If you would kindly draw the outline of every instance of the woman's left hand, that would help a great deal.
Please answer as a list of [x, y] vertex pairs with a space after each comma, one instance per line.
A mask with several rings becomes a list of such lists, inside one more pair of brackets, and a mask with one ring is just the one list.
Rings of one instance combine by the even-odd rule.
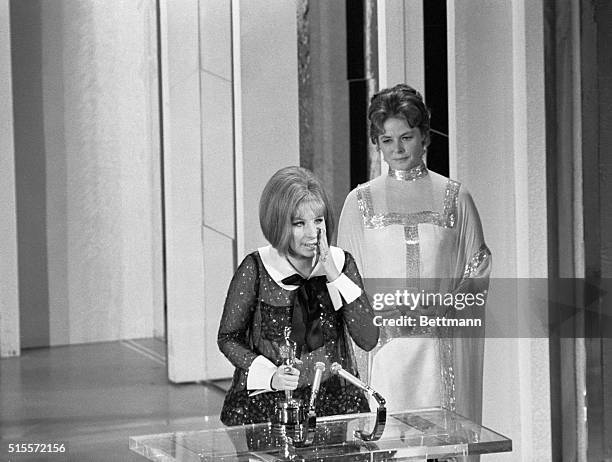
[[325, 272], [328, 282], [332, 282], [340, 276], [340, 272], [337, 269], [330, 251], [329, 245], [327, 241], [326, 231], [324, 225], [320, 229], [320, 237], [318, 241], [319, 262], [320, 262]]

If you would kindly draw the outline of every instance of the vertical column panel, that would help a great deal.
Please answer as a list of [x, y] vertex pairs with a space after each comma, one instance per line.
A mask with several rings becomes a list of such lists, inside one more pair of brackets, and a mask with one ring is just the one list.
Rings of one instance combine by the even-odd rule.
[[233, 19], [234, 99], [235, 127], [237, 214], [237, 256], [239, 261], [249, 252], [265, 243], [259, 224], [258, 213], [259, 198], [266, 182], [277, 169], [290, 165], [299, 165], [299, 126], [296, 3], [282, 0], [255, 2], [248, 0], [232, 0]]
[[204, 224], [232, 240], [235, 239], [235, 189], [232, 94], [231, 15], [230, 0], [207, 0], [200, 3], [200, 45], [201, 65], [200, 72], [201, 94], [201, 121], [203, 168], [203, 206]]
[[[480, 213], [487, 242], [494, 255], [493, 278], [516, 278], [547, 277], [546, 179], [544, 133], [543, 38], [542, 3], [519, 0], [510, 3], [499, 0], [483, 3], [461, 2], [450, 0], [448, 4], [449, 74], [449, 139], [451, 175], [469, 186]], [[487, 339], [485, 347], [483, 423], [512, 437], [514, 450], [512, 455], [499, 455], [496, 460], [515, 460], [550, 459], [550, 417], [547, 339], [510, 339]], [[495, 286], [501, 280], [493, 279], [487, 306], [487, 318], [503, 325], [529, 325], [529, 306], [509, 306]]]
[[165, 0], [160, 3], [162, 90], [164, 149], [164, 185], [166, 260], [168, 371], [169, 379], [175, 382], [203, 380], [205, 367], [205, 328], [204, 269], [202, 223], [202, 180], [199, 43], [198, 39], [199, 17], [197, 0], [186, 0], [176, 3]]
[[19, 330], [19, 314], [17, 248], [15, 180], [13, 125], [13, 106], [11, 64], [9, 0], [0, 0], [0, 104], [4, 109], [0, 114], [0, 216], [4, 218], [0, 222], [0, 357], [5, 357], [19, 355], [20, 351]]
[[425, 80], [424, 73], [424, 37], [423, 4], [422, 0], [379, 0], [377, 7], [378, 15], [379, 72], [379, 88], [385, 88], [400, 83], [406, 83], [418, 89], [424, 93]]
[[226, 292], [235, 267], [235, 190], [233, 128], [231, 21], [231, 0], [202, 0], [200, 4], [200, 47], [201, 117], [203, 200], [203, 235], [205, 326], [205, 362], [204, 379], [212, 379], [232, 376], [232, 365], [219, 351], [216, 340]]
[[[44, 115], [44, 143], [46, 148], [47, 168], [47, 186], [46, 203], [48, 222], [46, 241], [48, 251], [49, 313], [48, 321], [50, 334], [49, 344], [54, 345], [69, 344], [71, 340], [71, 326], [69, 272], [69, 241], [68, 237], [70, 226], [67, 222], [69, 202], [68, 193], [68, 177], [69, 155], [67, 155], [67, 138], [72, 131], [70, 117], [57, 117], [57, 114], [70, 113], [70, 96], [65, 95], [65, 89], [72, 89], [72, 83], [64, 77], [64, 67], [74, 72], [75, 57], [68, 57], [64, 64], [63, 54], [65, 46], [63, 35], [71, 37], [70, 51], [79, 47], [75, 44], [80, 40], [75, 36], [69, 36], [74, 31], [69, 25], [76, 14], [70, 12], [69, 4], [51, 4], [47, 2], [41, 5], [43, 20], [42, 22], [43, 50], [45, 65], [42, 89], [46, 111], [41, 111]], [[77, 93], [73, 88], [69, 95]], [[79, 213], [73, 210], [71, 216]], [[27, 308], [22, 303], [22, 310]]]
[[423, 0], [404, 0], [404, 9], [403, 13], [404, 23], [404, 61], [405, 65], [403, 81], [408, 84], [416, 88], [425, 95], [425, 62], [424, 39], [424, 23]]
[[145, 100], [146, 111], [144, 115], [149, 128], [146, 142], [151, 154], [151, 159], [145, 170], [148, 177], [151, 190], [149, 216], [152, 224], [150, 238], [152, 267], [150, 277], [152, 286], [153, 312], [152, 326], [154, 337], [166, 340], [165, 286], [164, 281], [165, 276], [164, 257], [162, 195], [162, 156], [160, 84], [159, 42], [159, 20], [157, 6], [157, 1], [151, 1], [146, 9], [142, 9], [143, 27], [143, 72], [146, 77], [143, 83], [146, 95]]
[[10, 11], [12, 61], [13, 113], [15, 157], [15, 178], [16, 188], [19, 285], [28, 289], [20, 291], [20, 338], [22, 348], [49, 346], [49, 309], [48, 252], [46, 239], [48, 231], [46, 203], [47, 168], [43, 98], [43, 47], [51, 45], [42, 36], [43, 25], [40, 1], [11, 2]]
[[[544, 26], [542, 1], [512, 0], [513, 39], [513, 86], [514, 100], [513, 104], [514, 132], [514, 174], [517, 186], [514, 197], [517, 213], [517, 225], [514, 234], [517, 250], [517, 276], [521, 278], [546, 278], [548, 274], [547, 204], [546, 199], [547, 188], [544, 71]], [[550, 378], [548, 338], [543, 338], [519, 339], [519, 355], [520, 385], [522, 400], [520, 409], [523, 428], [521, 444], [530, 460], [537, 459], [543, 460], [552, 458], [551, 445]], [[527, 302], [518, 307], [519, 321], [527, 327], [535, 322]]]

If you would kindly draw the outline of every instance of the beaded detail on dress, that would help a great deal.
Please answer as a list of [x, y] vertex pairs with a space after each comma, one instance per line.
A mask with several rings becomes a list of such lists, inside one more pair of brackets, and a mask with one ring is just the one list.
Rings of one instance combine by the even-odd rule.
[[441, 405], [445, 408], [455, 412], [456, 406], [456, 385], [454, 367], [454, 345], [451, 335], [450, 328], [442, 328], [444, 332], [440, 332], [441, 337], [438, 340], [438, 350], [440, 355], [441, 397]]
[[418, 226], [404, 226], [404, 233], [406, 245], [406, 277], [409, 279], [415, 279], [419, 277], [420, 271], [420, 251], [418, 231]]
[[467, 264], [464, 271], [463, 278], [467, 278], [472, 277], [476, 274], [478, 269], [487, 259], [491, 257], [491, 253], [488, 247], [483, 243], [477, 253], [473, 255], [469, 262]]
[[374, 209], [369, 185], [365, 184], [357, 188], [357, 200], [364, 224], [365, 228], [370, 229], [379, 229], [391, 225], [417, 226], [418, 224], [425, 223], [434, 224], [446, 228], [454, 228], [456, 222], [458, 194], [460, 187], [460, 183], [449, 179], [446, 186], [444, 200], [443, 213], [431, 211], [425, 211], [405, 214], [396, 212], [382, 213], [374, 213]]
[[390, 168], [388, 172], [388, 176], [395, 179], [405, 181], [414, 181], [420, 178], [424, 177], [428, 174], [428, 170], [424, 163], [422, 163], [408, 170], [396, 170]]

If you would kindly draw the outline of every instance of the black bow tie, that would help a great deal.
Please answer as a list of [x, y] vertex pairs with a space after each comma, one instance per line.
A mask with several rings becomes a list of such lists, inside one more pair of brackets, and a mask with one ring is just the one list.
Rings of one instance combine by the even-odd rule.
[[321, 305], [317, 299], [317, 293], [321, 291], [325, 288], [326, 276], [319, 276], [306, 279], [297, 273], [285, 278], [281, 282], [286, 285], [290, 285], [299, 286], [295, 296], [293, 309], [291, 339], [296, 342], [298, 349], [297, 354], [300, 355], [304, 345], [307, 347], [308, 352], [315, 350], [323, 345], [323, 339], [320, 316], [321, 312]]

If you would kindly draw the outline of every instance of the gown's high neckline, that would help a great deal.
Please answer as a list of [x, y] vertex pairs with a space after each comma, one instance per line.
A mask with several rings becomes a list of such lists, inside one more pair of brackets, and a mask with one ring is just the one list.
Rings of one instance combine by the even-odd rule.
[[406, 170], [398, 170], [389, 168], [388, 175], [389, 177], [397, 180], [406, 181], [414, 181], [420, 178], [424, 177], [428, 175], [428, 170], [425, 164], [422, 161], [420, 164], [410, 169]]

